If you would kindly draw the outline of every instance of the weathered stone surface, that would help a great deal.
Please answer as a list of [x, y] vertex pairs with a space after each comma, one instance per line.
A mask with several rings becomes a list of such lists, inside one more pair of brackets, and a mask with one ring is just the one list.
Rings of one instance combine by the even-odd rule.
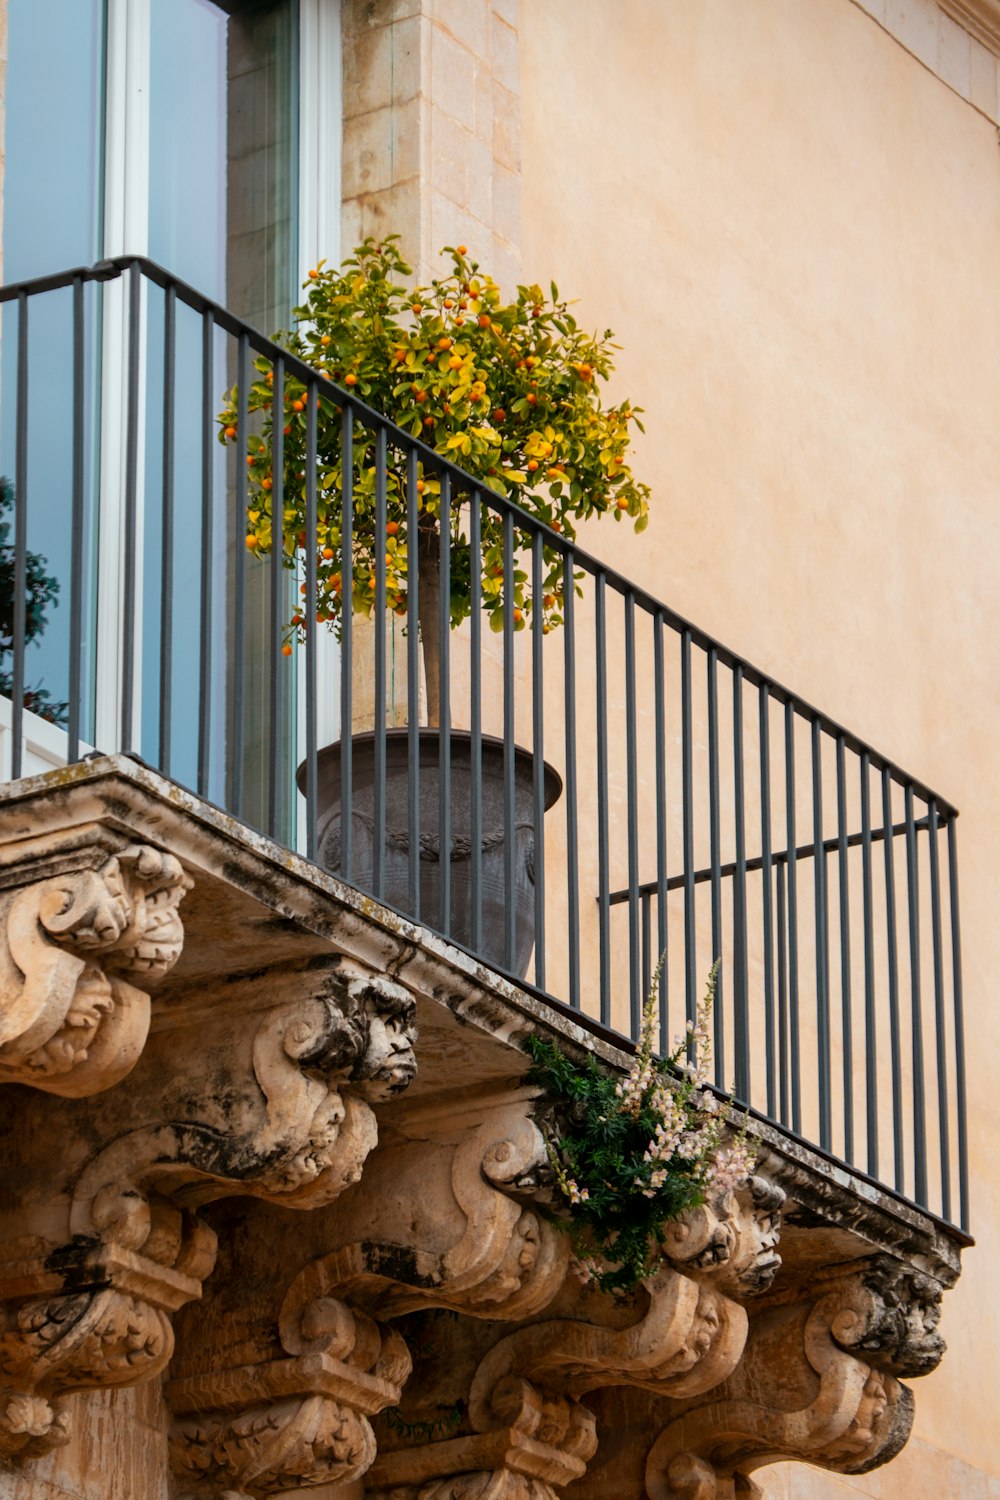
[[[0, 1052], [11, 1079], [39, 1049], [60, 1061], [48, 1070], [31, 1063], [33, 1088], [0, 1089], [0, 1457], [26, 1475], [68, 1435], [71, 1410], [86, 1422], [88, 1392], [151, 1382], [165, 1392], [162, 1494], [219, 1500], [361, 1484], [383, 1500], [554, 1500], [555, 1494], [717, 1500], [753, 1494], [756, 1469], [789, 1456], [847, 1473], [884, 1463], [907, 1438], [913, 1400], [899, 1379], [931, 1370], [944, 1350], [936, 1325], [942, 1291], [957, 1277], [959, 1240], [926, 1216], [758, 1121], [759, 1174], [739, 1191], [718, 1194], [667, 1229], [660, 1272], [629, 1298], [607, 1298], [571, 1274], [568, 1239], [552, 1219], [545, 1099], [524, 1081], [523, 1036], [539, 1028], [568, 1050], [624, 1069], [628, 1055], [436, 939], [137, 765], [115, 758], [72, 768], [0, 795], [1, 969], [13, 1050]], [[60, 1039], [88, 964], [99, 965], [117, 1003], [140, 973], [157, 982], [122, 1076], [123, 1047], [102, 1049], [116, 1011], [103, 1010], [74, 1053]], [[175, 907], [184, 895], [184, 950]]]
[[61, 857], [10, 859], [4, 862], [0, 895], [0, 1082], [22, 1082], [53, 1093], [77, 1098], [109, 1087], [130, 1071], [141, 1054], [151, 1018], [148, 988], [168, 972], [180, 955], [184, 935], [177, 907], [190, 884], [176, 858], [148, 845], [129, 845], [113, 853], [99, 843], [66, 849]]

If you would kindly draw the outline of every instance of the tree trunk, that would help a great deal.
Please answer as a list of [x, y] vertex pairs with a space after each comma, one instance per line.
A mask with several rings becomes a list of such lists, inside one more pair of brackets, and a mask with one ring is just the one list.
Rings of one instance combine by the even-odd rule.
[[[417, 543], [418, 575], [418, 616], [420, 637], [423, 649], [424, 676], [428, 727], [438, 727], [440, 720], [440, 675], [441, 647], [440, 538], [437, 524], [433, 517], [425, 517], [420, 520]], [[410, 705], [409, 712], [416, 713], [417, 705]]]

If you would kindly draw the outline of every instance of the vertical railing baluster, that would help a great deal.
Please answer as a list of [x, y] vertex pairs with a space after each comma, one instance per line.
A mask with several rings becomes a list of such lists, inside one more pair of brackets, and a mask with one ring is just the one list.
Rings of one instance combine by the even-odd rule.
[[[202, 313], [201, 404], [201, 491], [200, 578], [197, 761], [197, 790], [202, 797], [208, 797], [211, 766], [212, 702], [214, 697], [212, 677], [214, 546], [213, 486], [214, 422], [217, 400], [214, 360], [215, 323], [211, 311], [207, 309]], [[237, 445], [238, 477], [245, 481], [244, 449]]]
[[318, 776], [317, 744], [318, 734], [317, 711], [316, 612], [314, 604], [316, 598], [319, 545], [317, 507], [317, 432], [319, 395], [317, 383], [311, 381], [307, 387], [306, 400], [305, 513], [305, 563], [306, 607], [302, 612], [305, 622], [305, 667], [304, 686], [305, 698], [306, 778], [306, 851], [308, 859], [315, 859], [317, 840]]
[[948, 818], [949, 894], [950, 900], [955, 1042], [956, 1102], [960, 1207], [960, 1226], [966, 1232], [970, 1231], [966, 1069], [964, 1009], [961, 956], [961, 941], [955, 819], [955, 813]]
[[887, 948], [894, 1159], [894, 1184], [897, 1191], [904, 1191], [904, 1156], [900, 1021], [899, 1015], [896, 907], [894, 867], [891, 771], [886, 766], [882, 772], [882, 806], [887, 916]]
[[444, 471], [440, 476], [439, 621], [440, 687], [439, 698], [439, 794], [438, 818], [442, 933], [449, 936], [451, 929], [451, 695], [450, 638], [451, 616], [451, 476]]
[[354, 514], [354, 416], [351, 404], [345, 401], [342, 409], [341, 470], [341, 505], [342, 515], [341, 538], [341, 720], [340, 761], [341, 783], [341, 876], [350, 885], [353, 880], [353, 648], [352, 607], [354, 572], [353, 528]]
[[669, 1051], [669, 1004], [667, 962], [668, 954], [668, 918], [667, 895], [668, 869], [666, 771], [666, 691], [663, 643], [664, 621], [661, 612], [656, 612], [653, 617], [654, 645], [654, 696], [655, 726], [654, 737], [655, 761], [657, 864], [657, 961], [662, 965], [659, 989], [659, 1021], [660, 1051], [665, 1054]]
[[829, 999], [828, 921], [826, 856], [823, 833], [822, 732], [819, 721], [813, 718], [811, 729], [812, 754], [813, 849], [816, 952], [816, 982], [819, 1128], [820, 1146], [828, 1151], [832, 1148], [831, 1097], [831, 1045]]
[[917, 840], [914, 819], [912, 786], [907, 783], [904, 794], [904, 804], [911, 1004], [911, 1045], [913, 1114], [914, 1190], [915, 1201], [922, 1207], [928, 1206], [923, 1028], [921, 998], [919, 911], [919, 872]]
[[[693, 1022], [697, 1019], [697, 977], [693, 801], [693, 746], [691, 662], [691, 632], [685, 629], [680, 635], [681, 664], [682, 760], [682, 824], [685, 952], [685, 1003], [687, 1019]], [[716, 1061], [716, 1083], [721, 1082]]]
[[734, 1039], [736, 1095], [749, 1105], [751, 1097], [751, 1068], [750, 1045], [746, 867], [743, 706], [743, 667], [738, 663], [733, 670], [733, 723], [735, 860], [734, 895]]
[[564, 723], [566, 762], [567, 902], [569, 1002], [573, 1008], [581, 1008], [580, 973], [579, 872], [576, 740], [575, 585], [573, 554], [568, 548], [563, 557], [564, 651]]
[[873, 905], [872, 841], [870, 799], [870, 761], [868, 751], [862, 751], [860, 768], [864, 967], [865, 989], [865, 1052], [867, 1172], [877, 1179], [879, 1170], [878, 1058]]
[[[420, 610], [418, 552], [419, 540], [419, 463], [416, 449], [407, 447], [407, 654], [407, 667], [408, 857], [408, 911], [416, 923], [420, 918], [420, 832], [421, 822], [420, 799], [420, 727], [419, 698], [420, 694], [419, 629]], [[479, 622], [478, 523], [477, 498], [473, 495], [472, 510], [476, 552], [472, 561], [471, 584], [473, 589], [472, 610], [473, 642], [471, 672], [472, 712], [474, 719], [478, 710], [479, 684], [479, 665], [476, 647], [476, 633]], [[476, 868], [476, 848], [473, 842], [473, 872]], [[475, 913], [475, 891], [472, 908]], [[478, 946], [474, 935], [473, 946]]]
[[176, 288], [170, 283], [164, 293], [163, 403], [161, 512], [161, 593], [159, 659], [160, 689], [158, 768], [166, 775], [170, 775], [172, 727], [172, 686], [174, 519], [176, 319]]
[[[722, 920], [719, 743], [718, 676], [718, 651], [712, 646], [707, 653], [709, 811], [712, 953], [713, 962], [721, 958], [723, 949]], [[717, 975], [713, 1023], [713, 1051], [716, 1085], [725, 1086], [726, 1073], [724, 988], [727, 977], [721, 967]]]
[[379, 422], [374, 436], [375, 490], [375, 534], [372, 550], [375, 578], [374, 627], [373, 790], [373, 893], [378, 901], [384, 898], [387, 818], [386, 718], [386, 642], [387, 438], [385, 426]]
[[504, 682], [503, 691], [503, 798], [504, 854], [503, 865], [504, 899], [504, 963], [508, 972], [513, 972], [515, 964], [516, 934], [516, 917], [515, 772], [515, 677], [514, 642], [516, 608], [513, 551], [513, 513], [505, 507], [503, 515], [503, 580], [504, 584], [503, 647]]
[[82, 709], [83, 566], [84, 531], [85, 313], [83, 280], [77, 275], [73, 280], [72, 502], [71, 537], [69, 644], [69, 686], [67, 762], [71, 764], [79, 758]]
[[281, 779], [280, 748], [282, 735], [283, 663], [282, 644], [284, 528], [284, 432], [285, 410], [285, 366], [283, 358], [279, 357], [274, 362], [272, 394], [273, 398], [271, 518], [272, 539], [269, 560], [268, 684], [269, 706], [267, 733], [268, 760], [267, 773], [267, 831], [271, 838], [278, 837], [281, 796]]
[[771, 785], [769, 723], [770, 692], [767, 683], [762, 682], [759, 687], [759, 750], [762, 871], [762, 905], [766, 1099], [767, 1115], [772, 1119], [776, 1118], [777, 1082], [776, 1078], [774, 1028], [775, 1024], [773, 908], [772, 886]]
[[603, 573], [598, 573], [595, 582], [596, 682], [597, 818], [599, 954], [600, 1015], [603, 1025], [611, 1026], [610, 905], [609, 815], [607, 724], [607, 667], [606, 582]]
[[787, 868], [788, 989], [791, 1102], [791, 1119], [793, 1133], [801, 1134], [802, 1125], [801, 1106], [801, 1067], [798, 960], [796, 810], [795, 775], [795, 702], [789, 698], [785, 705], [785, 779], [786, 801]]
[[140, 381], [139, 374], [140, 344], [140, 274], [138, 265], [133, 264], [129, 270], [126, 446], [123, 605], [121, 642], [122, 658], [121, 749], [125, 754], [133, 750], [137, 617], [137, 568], [139, 421]]
[[533, 853], [535, 926], [534, 937], [534, 976], [536, 988], [545, 989], [545, 855], [544, 832], [545, 794], [543, 643], [544, 639], [544, 614], [539, 605], [544, 595], [544, 555], [542, 533], [534, 532], [532, 539], [532, 717], [534, 846]]
[[779, 1122], [787, 1127], [790, 1116], [789, 1062], [788, 952], [786, 914], [786, 888], [785, 861], [779, 858], [776, 862], [777, 953], [778, 988], [777, 1003], [779, 1093]]
[[470, 527], [470, 576], [473, 582], [470, 650], [472, 659], [470, 724], [471, 870], [472, 945], [477, 954], [483, 949], [483, 890], [482, 865], [483, 847], [482, 775], [482, 619], [481, 581], [482, 565], [482, 494], [474, 489], [471, 500]]
[[642, 1000], [643, 1010], [648, 1004], [653, 966], [652, 941], [651, 893], [646, 889], [642, 894], [641, 903], [641, 958]]
[[28, 296], [22, 291], [18, 296], [18, 320], [15, 467], [14, 589], [12, 633], [12, 730], [11, 777], [15, 780], [21, 776], [23, 763], [23, 730], [26, 624], [28, 489], [28, 419], [29, 383]]
[[844, 1096], [844, 1155], [847, 1162], [854, 1163], [853, 1023], [851, 981], [850, 908], [847, 818], [847, 796], [844, 735], [839, 734], [836, 743], [836, 768], [838, 835], [838, 875], [842, 1020], [842, 1073]]
[[947, 1066], [947, 1027], [946, 1023], [941, 908], [940, 862], [938, 842], [939, 824], [936, 800], [931, 799], [928, 805], [928, 828], [934, 997], [940, 1172], [941, 1176], [941, 1216], [950, 1223], [952, 1207], [951, 1180], [951, 1150]]
[[643, 979], [640, 946], [639, 910], [638, 794], [637, 781], [635, 625], [635, 599], [632, 590], [627, 590], [624, 598], [625, 655], [626, 797], [629, 940], [629, 984], [631, 1036], [637, 1041], [640, 1035]]
[[244, 721], [246, 578], [246, 552], [240, 541], [246, 523], [248, 488], [247, 480], [249, 425], [249, 343], [247, 333], [239, 335], [237, 358], [237, 465], [235, 489], [233, 612], [232, 717], [232, 742], [229, 760], [229, 781], [231, 789], [231, 810], [238, 816], [243, 815]]

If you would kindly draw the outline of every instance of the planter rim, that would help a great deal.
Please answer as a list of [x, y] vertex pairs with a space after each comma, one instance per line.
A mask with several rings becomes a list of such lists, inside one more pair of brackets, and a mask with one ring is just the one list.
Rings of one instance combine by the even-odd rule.
[[[563, 790], [563, 779], [558, 771], [544, 760], [545, 811], [549, 810], [559, 798]], [[317, 750], [317, 765], [338, 758], [342, 740], [336, 740]], [[410, 731], [408, 726], [394, 726], [385, 730], [386, 744], [408, 740]], [[482, 748], [503, 753], [505, 742], [502, 737], [483, 733], [480, 737]], [[352, 748], [375, 743], [375, 730], [365, 730], [351, 736]], [[418, 742], [439, 741], [441, 732], [437, 727], [419, 726], [418, 731]], [[452, 741], [471, 745], [471, 731], [453, 727], [448, 733]], [[515, 760], [525, 761], [533, 765], [533, 752], [520, 745], [514, 744]], [[296, 770], [296, 782], [300, 792], [305, 794], [306, 764], [304, 760]]]

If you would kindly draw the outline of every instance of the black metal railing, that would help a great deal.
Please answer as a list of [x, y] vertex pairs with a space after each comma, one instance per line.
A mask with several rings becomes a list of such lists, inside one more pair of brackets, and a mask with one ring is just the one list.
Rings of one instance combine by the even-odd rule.
[[[955, 808], [857, 738], [568, 539], [461, 471], [251, 327], [148, 261], [128, 258], [1, 289], [4, 472], [13, 473], [13, 537], [4, 557], [0, 647], [9, 676], [6, 771], [11, 777], [92, 750], [132, 752], [253, 825], [599, 1026], [635, 1038], [656, 958], [664, 956], [658, 1020], [664, 1046], [694, 1013], [713, 958], [723, 959], [714, 1023], [716, 1082], [764, 1117], [964, 1229], [969, 1218]], [[355, 448], [373, 439], [376, 535], [385, 530], [388, 481], [405, 497], [405, 529], [417, 536], [419, 476], [440, 479], [439, 618], [442, 658], [435, 728], [422, 727], [419, 579], [408, 576], [404, 620], [389, 611], [384, 550], [373, 549], [376, 609], [364, 628], [345, 611], [338, 649], [307, 607], [300, 650], [285, 654], [298, 587], [311, 602], [317, 591], [317, 402], [321, 397], [342, 412], [342, 579], [352, 578], [356, 544]], [[264, 359], [279, 412], [288, 380], [305, 384], [305, 543], [261, 557], [245, 549], [251, 362]], [[511, 583], [517, 568], [541, 591], [550, 548], [561, 560], [564, 625], [551, 635], [515, 615]], [[502, 631], [483, 631], [480, 582], [486, 532], [501, 539]], [[473, 613], [458, 631], [449, 630], [451, 588], [459, 558], [472, 583]], [[45, 610], [31, 597], [32, 559], [41, 556], [60, 584]], [[234, 383], [238, 389], [234, 441], [219, 446], [217, 414]], [[283, 464], [275, 454], [273, 514], [281, 525]]]

